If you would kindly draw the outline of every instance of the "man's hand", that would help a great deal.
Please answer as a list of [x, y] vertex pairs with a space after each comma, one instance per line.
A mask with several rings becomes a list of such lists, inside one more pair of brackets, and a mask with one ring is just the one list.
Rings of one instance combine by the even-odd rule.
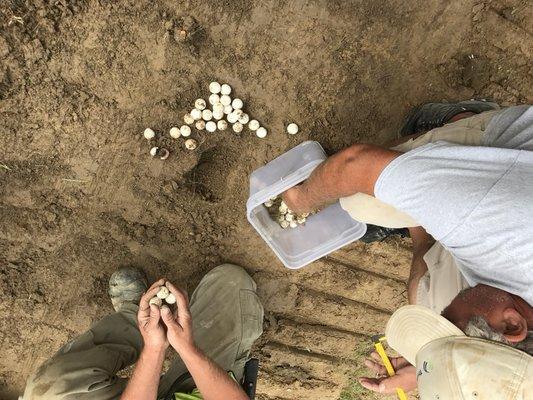
[[289, 189], [282, 194], [283, 201], [286, 203], [290, 210], [297, 214], [305, 213], [309, 213], [316, 210], [311, 208], [313, 206], [305, 201], [309, 198], [303, 193], [303, 189], [302, 185], [298, 185]]
[[161, 309], [161, 314], [163, 321], [167, 328], [167, 335], [168, 341], [175, 350], [181, 355], [196, 348], [193, 337], [192, 326], [192, 320], [189, 308], [188, 298], [185, 292], [177, 288], [169, 282], [166, 282], [166, 286], [176, 299], [176, 309], [173, 313], [168, 306], [164, 305]]
[[391, 358], [391, 362], [396, 372], [395, 376], [389, 377], [378, 353], [374, 351], [371, 355], [372, 359], [367, 359], [365, 362], [365, 366], [377, 374], [377, 378], [364, 377], [359, 379], [360, 384], [367, 389], [378, 393], [387, 394], [393, 394], [396, 392], [396, 388], [401, 388], [407, 392], [414, 390], [417, 386], [416, 375], [416, 368], [402, 357], [395, 358]]
[[142, 297], [140, 301], [138, 315], [137, 317], [139, 329], [143, 338], [145, 349], [150, 350], [164, 351], [169, 346], [164, 328], [160, 322], [160, 308], [156, 305], [150, 305], [149, 302], [157, 293], [159, 289], [164, 283], [164, 279], [160, 279], [152, 285]]

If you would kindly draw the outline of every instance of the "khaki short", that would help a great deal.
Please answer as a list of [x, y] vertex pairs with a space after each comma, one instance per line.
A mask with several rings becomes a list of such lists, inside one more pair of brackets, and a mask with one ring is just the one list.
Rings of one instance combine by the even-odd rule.
[[447, 307], [460, 291], [470, 287], [459, 270], [453, 257], [438, 241], [427, 251], [423, 258], [426, 263], [428, 270], [420, 280], [418, 286], [417, 291], [416, 304], [425, 306], [439, 314]]
[[[440, 314], [445, 307], [455, 298], [460, 291], [468, 287], [467, 283], [458, 268], [452, 254], [443, 247], [440, 243], [436, 242], [424, 256], [428, 270], [420, 280], [417, 290], [417, 304], [425, 306]], [[393, 148], [395, 150], [406, 152], [426, 144], [441, 140], [459, 144], [474, 146], [482, 145], [483, 134], [489, 122], [501, 110], [495, 110], [472, 116], [430, 131]], [[356, 220], [370, 224], [393, 228], [414, 227], [419, 225], [412, 217], [369, 195], [359, 193], [340, 200], [341, 206]]]

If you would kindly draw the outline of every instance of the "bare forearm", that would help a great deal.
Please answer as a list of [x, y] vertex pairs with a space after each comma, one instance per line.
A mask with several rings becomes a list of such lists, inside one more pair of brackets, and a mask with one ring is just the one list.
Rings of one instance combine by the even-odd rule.
[[294, 189], [294, 202], [287, 198], [289, 206], [298, 204], [300, 209], [312, 210], [341, 198], [360, 192], [374, 195], [374, 185], [382, 171], [389, 163], [401, 153], [375, 146], [358, 144], [350, 147], [332, 156], [314, 170], [308, 180]]
[[204, 400], [217, 400], [221, 399], [244, 400], [249, 400], [245, 393], [235, 381], [221, 368], [212, 360], [208, 357], [200, 350], [196, 348], [193, 348], [188, 351], [182, 352], [181, 356], [195, 382], [196, 386], [202, 395]]
[[160, 349], [154, 350], [144, 348], [141, 353], [134, 370], [132, 377], [129, 382], [120, 399], [123, 400], [155, 400], [157, 397], [158, 388], [162, 366], [164, 360], [165, 354], [164, 350]]

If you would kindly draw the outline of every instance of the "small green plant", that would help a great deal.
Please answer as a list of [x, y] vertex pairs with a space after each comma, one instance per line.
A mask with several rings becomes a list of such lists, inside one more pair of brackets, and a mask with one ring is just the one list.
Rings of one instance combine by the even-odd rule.
[[354, 355], [355, 361], [353, 366], [353, 370], [349, 372], [350, 377], [348, 385], [343, 390], [340, 395], [339, 400], [372, 400], [383, 399], [378, 394], [371, 392], [360, 385], [357, 378], [367, 375], [369, 372], [363, 363], [372, 351], [373, 346], [369, 339], [368, 342], [362, 341], [357, 344], [354, 350]]

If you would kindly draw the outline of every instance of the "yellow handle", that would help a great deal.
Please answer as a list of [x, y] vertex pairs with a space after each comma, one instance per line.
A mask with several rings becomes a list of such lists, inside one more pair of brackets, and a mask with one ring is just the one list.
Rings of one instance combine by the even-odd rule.
[[396, 391], [399, 399], [402, 400], [407, 400], [407, 397], [405, 393], [402, 388], [397, 388]]
[[[391, 377], [395, 375], [395, 372], [393, 367], [387, 355], [381, 342], [375, 343], [376, 352], [380, 355], [380, 356], [389, 376]], [[407, 400], [407, 397], [404, 391], [400, 388], [396, 388], [397, 395], [400, 400]]]

